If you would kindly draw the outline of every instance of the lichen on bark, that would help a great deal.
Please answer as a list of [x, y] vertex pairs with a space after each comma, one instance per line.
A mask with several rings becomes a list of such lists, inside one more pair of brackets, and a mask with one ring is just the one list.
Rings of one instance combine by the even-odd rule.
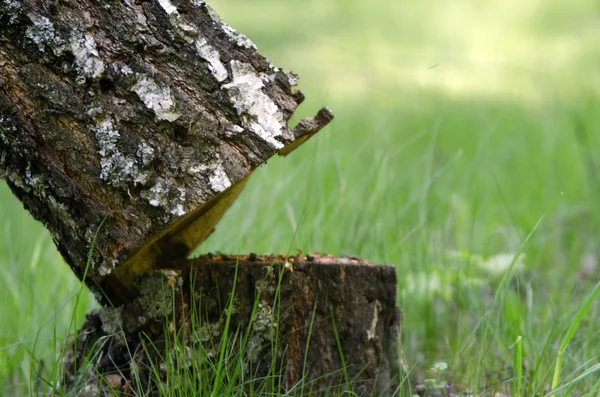
[[[34, 216], [43, 221], [51, 231], [62, 254], [78, 276], [83, 276], [94, 234], [98, 233], [88, 275], [92, 289], [125, 263], [134, 263], [139, 272], [156, 267], [159, 256], [184, 257], [209, 234], [225, 211], [241, 191], [249, 174], [271, 156], [291, 147], [297, 135], [286, 125], [304, 96], [293, 90], [294, 76], [272, 65], [249, 39], [224, 23], [204, 1], [111, 2], [100, 4], [90, 1], [42, 3], [31, 0], [20, 1], [0, 0], [0, 173]], [[133, 260], [141, 250], [149, 254], [141, 260]], [[300, 124], [321, 127], [329, 121]], [[156, 243], [157, 248], [144, 249]], [[131, 284], [126, 289], [138, 289]]]

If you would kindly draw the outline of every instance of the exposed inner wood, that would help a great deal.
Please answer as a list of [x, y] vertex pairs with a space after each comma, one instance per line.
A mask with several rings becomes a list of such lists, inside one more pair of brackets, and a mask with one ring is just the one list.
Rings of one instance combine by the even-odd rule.
[[187, 257], [194, 249], [210, 235], [228, 208], [232, 205], [244, 188], [250, 175], [249, 174], [226, 190], [211, 199], [196, 210], [162, 231], [161, 235], [155, 239], [147, 242], [144, 246], [115, 271], [115, 275], [126, 285], [130, 284], [135, 276], [140, 275], [151, 268], [172, 267], [172, 263]]

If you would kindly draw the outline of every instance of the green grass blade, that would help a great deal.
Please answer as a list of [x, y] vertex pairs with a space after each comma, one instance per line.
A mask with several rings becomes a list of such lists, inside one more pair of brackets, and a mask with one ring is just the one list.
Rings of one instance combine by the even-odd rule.
[[582, 321], [589, 311], [593, 303], [600, 294], [600, 282], [598, 282], [592, 290], [583, 301], [583, 302], [576, 313], [566, 333], [561, 342], [557, 355], [554, 372], [552, 383], [552, 390], [556, 390], [559, 384], [564, 354], [571, 340], [577, 331]]

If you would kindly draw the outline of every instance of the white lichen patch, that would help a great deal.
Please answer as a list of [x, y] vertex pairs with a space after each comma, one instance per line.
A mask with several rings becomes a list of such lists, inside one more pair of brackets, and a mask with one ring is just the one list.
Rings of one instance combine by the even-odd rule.
[[179, 31], [179, 34], [189, 43], [193, 43], [195, 37], [197, 37], [200, 35], [198, 29], [194, 26], [185, 22], [182, 18], [178, 18], [174, 21]]
[[[187, 42], [194, 45], [199, 56], [207, 62], [209, 70], [218, 82], [223, 82], [229, 77], [227, 70], [220, 59], [220, 55], [217, 49], [210, 45], [206, 39], [201, 34], [197, 27], [185, 22], [184, 18], [180, 15], [175, 6], [168, 0], [158, 0], [161, 6], [169, 16], [170, 21], [174, 27], [176, 32]], [[255, 45], [250, 41], [245, 36], [238, 33], [230, 27], [222, 22], [207, 5], [207, 9], [214, 14], [228, 36], [240, 43], [240, 46]]]
[[[185, 19], [181, 16], [174, 5], [168, 0], [158, 0], [161, 6], [169, 16], [169, 20], [179, 35], [187, 42], [194, 45], [195, 49], [199, 56], [207, 62], [209, 70], [216, 80], [221, 83], [229, 77], [227, 70], [220, 59], [220, 54], [201, 34], [198, 28], [192, 24], [186, 23]], [[205, 5], [211, 17], [229, 37], [232, 41], [243, 47], [256, 49], [256, 46], [245, 36], [239, 33], [222, 21], [214, 11], [209, 6]], [[200, 6], [204, 2], [195, 2], [193, 6]]]
[[216, 162], [209, 164], [197, 163], [190, 165], [187, 169], [188, 174], [202, 174], [208, 177], [210, 187], [217, 193], [223, 191], [231, 186], [232, 183], [220, 161], [218, 155], [216, 161]]
[[272, 308], [267, 304], [261, 301], [258, 305], [252, 324], [252, 333], [248, 340], [246, 351], [249, 358], [254, 362], [258, 356], [256, 354], [264, 344], [265, 340], [274, 340], [277, 328], [277, 322], [274, 318]]
[[7, 146], [12, 143], [14, 144], [14, 141], [9, 137], [14, 135], [17, 131], [17, 127], [16, 127], [14, 119], [8, 115], [4, 115], [0, 114], [0, 140]]
[[103, 262], [96, 269], [98, 273], [101, 277], [104, 277], [108, 275], [112, 272], [112, 270], [107, 264]]
[[137, 156], [141, 159], [143, 165], [149, 165], [151, 162], [155, 157], [155, 152], [153, 148], [144, 142], [142, 142], [138, 147], [137, 154], [136, 152]]
[[89, 33], [82, 34], [82, 33], [74, 29], [69, 41], [71, 50], [75, 58], [75, 63], [83, 76], [91, 78], [96, 78], [104, 72], [105, 66], [102, 60], [100, 59], [93, 36]]
[[237, 125], [233, 125], [229, 131], [234, 134], [238, 134], [244, 131], [245, 130], [241, 127]]
[[298, 76], [293, 73], [287, 73], [288, 79], [290, 86], [297, 86], [298, 82]]
[[23, 5], [23, 1], [11, 0], [3, 0], [1, 4], [3, 4], [3, 7], [0, 7], [0, 12], [5, 13], [10, 16], [9, 20], [9, 24], [13, 24], [17, 18], [19, 11], [21, 11]]
[[285, 145], [281, 142], [274, 138], [282, 135], [282, 131], [285, 127], [284, 119], [283, 115], [271, 98], [262, 92], [262, 88], [264, 84], [262, 80], [255, 72], [251, 65], [233, 59], [230, 64], [232, 72], [232, 82], [222, 86], [229, 92], [230, 98], [236, 110], [241, 117], [245, 128], [253, 132], [268, 143], [272, 148], [280, 149]]
[[194, 45], [195, 49], [199, 56], [207, 62], [209, 70], [218, 82], [224, 82], [228, 77], [228, 73], [225, 67], [221, 61], [219, 52], [212, 46], [208, 42], [200, 33], [198, 29], [194, 26], [185, 22], [178, 13], [174, 17], [170, 18], [178, 33], [187, 43]]
[[213, 190], [217, 192], [223, 191], [231, 186], [231, 182], [226, 173], [222, 165], [220, 163], [209, 178], [210, 185]]
[[[102, 278], [112, 273], [112, 271], [116, 268], [117, 264], [117, 259], [110, 259], [106, 258], [99, 263], [98, 263], [91, 257], [91, 265], [98, 273]], [[87, 245], [90, 246], [94, 243], [98, 229], [98, 225], [92, 225], [87, 227], [84, 236], [84, 240]]]
[[104, 110], [99, 106], [91, 106], [86, 112], [87, 115], [93, 118], [95, 118], [104, 112]]
[[177, 216], [181, 216], [185, 214], [185, 209], [184, 211], [183, 204], [185, 203], [186, 193], [184, 188], [179, 187], [177, 188], [178, 194], [175, 205], [171, 210], [170, 213]]
[[204, 164], [200, 163], [195, 163], [197, 164], [190, 165], [187, 170], [188, 173], [191, 174], [197, 174], [202, 172], [208, 169], [208, 166]]
[[215, 323], [204, 323], [198, 327], [194, 331], [194, 336], [196, 341], [203, 342], [205, 343], [210, 341], [217, 337], [221, 334], [223, 325], [223, 319], [221, 318]]
[[168, 86], [158, 84], [152, 79], [146, 76], [141, 76], [132, 88], [132, 89], [149, 109], [153, 110], [158, 120], [174, 121], [180, 117], [180, 113], [172, 110], [175, 104]]
[[61, 55], [65, 48], [65, 43], [60, 37], [56, 35], [52, 22], [47, 17], [41, 16], [31, 16], [32, 24], [26, 30], [25, 36], [36, 44], [40, 52], [45, 52], [47, 45], [57, 56]]
[[[31, 170], [31, 165], [28, 163], [25, 170], [24, 177], [21, 172], [16, 172], [7, 170], [0, 170], [0, 177], [5, 178], [12, 182], [15, 185], [27, 192], [33, 191], [33, 194], [44, 199], [47, 199], [46, 194], [46, 188], [44, 183], [42, 177], [32, 175]], [[54, 206], [58, 213], [61, 213], [66, 210], [67, 206], [60, 205], [50, 196], [50, 204]], [[4, 164], [6, 160], [5, 157], [6, 155], [3, 151], [1, 158], [0, 165]]]
[[179, 14], [178, 13], [176, 6], [172, 4], [169, 0], [159, 0], [159, 2], [160, 6], [164, 9], [166, 13], [170, 15], [175, 13]]
[[104, 119], [100, 124], [95, 127], [95, 134], [100, 148], [99, 152], [103, 158], [104, 157], [108, 156], [116, 151], [116, 144], [120, 134], [116, 129], [113, 123], [110, 119]]
[[221, 24], [224, 31], [234, 43], [241, 47], [257, 50], [256, 46], [248, 37], [232, 28], [231, 26], [222, 21], [221, 20]]
[[267, 57], [266, 60], [268, 63], [269, 68], [275, 72], [277, 72], [281, 70], [273, 64]]
[[264, 83], [271, 83], [275, 80], [276, 76], [276, 74], [275, 73], [271, 74], [260, 73], [260, 77]]
[[215, 49], [208, 43], [206, 39], [200, 37], [195, 43], [196, 49], [199, 55], [210, 64], [208, 66], [211, 72], [218, 82], [222, 82], [228, 78], [228, 73], [220, 58], [219, 52]]
[[101, 170], [100, 178], [106, 181], [113, 186], [126, 188], [129, 183], [138, 184], [142, 184], [146, 183], [149, 177], [147, 173], [140, 171], [135, 158], [128, 156], [120, 151], [117, 144], [120, 137], [119, 133], [111, 119], [107, 118], [93, 128], [99, 149]]
[[31, 165], [27, 164], [25, 175], [25, 183], [33, 188], [34, 194], [42, 198], [46, 198], [45, 185], [43, 181], [43, 177], [41, 176], [33, 175], [31, 171]]
[[232, 137], [238, 135], [243, 132], [245, 132], [243, 128], [237, 125], [233, 124], [226, 127], [222, 132], [224, 136], [228, 137]]
[[376, 299], [374, 306], [373, 315], [371, 323], [371, 325], [367, 331], [367, 339], [370, 340], [374, 339], [376, 336], [377, 326], [379, 318], [379, 312], [380, 312], [382, 308], [381, 303], [377, 300]]
[[277, 322], [273, 318], [272, 308], [266, 303], [262, 301], [258, 303], [258, 307], [253, 321], [253, 329], [254, 331], [263, 333], [263, 336], [269, 340], [273, 339], [274, 335], [274, 331], [277, 326]]
[[141, 193], [142, 197], [148, 201], [151, 206], [164, 208], [163, 209], [171, 215], [181, 216], [186, 213], [184, 207], [186, 199], [186, 190], [180, 187], [174, 189], [169, 182], [159, 179], [153, 187]]
[[133, 73], [133, 70], [127, 65], [123, 65], [120, 70], [123, 75], [128, 75]]
[[153, 187], [146, 192], [142, 193], [142, 196], [147, 199], [150, 205], [157, 207], [167, 205], [168, 201], [167, 197], [169, 190], [168, 186], [161, 181], [158, 181]]

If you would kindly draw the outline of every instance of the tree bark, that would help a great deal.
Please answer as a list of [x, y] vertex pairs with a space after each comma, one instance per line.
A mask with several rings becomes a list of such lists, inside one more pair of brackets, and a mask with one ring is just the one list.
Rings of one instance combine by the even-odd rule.
[[[79, 278], [84, 278], [102, 303], [109, 298], [114, 305], [127, 302], [138, 293], [132, 277], [159, 267], [172, 260], [184, 258], [211, 233], [217, 222], [242, 190], [250, 173], [274, 154], [287, 154], [326, 124], [334, 117], [326, 107], [291, 130], [287, 124], [304, 95], [292, 89], [297, 77], [278, 68], [257, 52], [253, 42], [224, 23], [205, 2], [192, 0], [173, 3], [169, 0], [149, 1], [26, 1], [0, 0], [0, 174], [29, 211], [49, 229], [63, 257]], [[105, 281], [111, 275], [111, 285]]]
[[[149, 272], [137, 280], [142, 290], [141, 297], [119, 309], [103, 308], [90, 314], [66, 360], [67, 386], [75, 385], [109, 395], [108, 379], [114, 378], [112, 386], [122, 393], [136, 387], [149, 394], [156, 393], [156, 385], [174, 373], [166, 358], [174, 354], [184, 362], [179, 364], [179, 374], [191, 371], [198, 379], [203, 371], [213, 371], [221, 360], [220, 343], [228, 326], [227, 339], [234, 356], [227, 359], [240, 370], [228, 369], [256, 390], [260, 390], [262, 382], [276, 384], [267, 391], [292, 395], [338, 395], [347, 389], [361, 396], [384, 396], [396, 393], [400, 378], [398, 343], [401, 315], [396, 306], [396, 278], [393, 266], [374, 265], [351, 257], [336, 258], [329, 256], [309, 255], [304, 257], [266, 256], [229, 257], [221, 255], [207, 255], [194, 260], [174, 263], [175, 268]], [[177, 319], [168, 323], [169, 335], [165, 336], [164, 308], [168, 318]], [[84, 357], [102, 357], [85, 368]], [[148, 368], [166, 368], [158, 374]], [[174, 384], [182, 384], [183, 380], [169, 379]], [[181, 342], [173, 347], [173, 339]]]

